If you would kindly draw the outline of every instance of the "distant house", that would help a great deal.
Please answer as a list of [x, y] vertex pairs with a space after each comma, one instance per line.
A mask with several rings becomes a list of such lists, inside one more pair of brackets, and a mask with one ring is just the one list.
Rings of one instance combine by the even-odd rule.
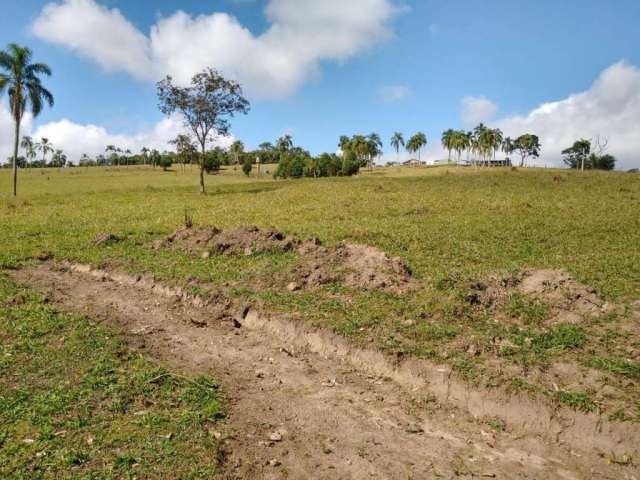
[[473, 159], [468, 161], [464, 161], [459, 164], [464, 165], [468, 165], [496, 167], [509, 167], [513, 165], [509, 157], [504, 159]]
[[411, 159], [402, 163], [402, 165], [407, 166], [415, 167], [418, 166], [422, 166], [426, 165], [426, 161], [421, 161], [417, 159]]

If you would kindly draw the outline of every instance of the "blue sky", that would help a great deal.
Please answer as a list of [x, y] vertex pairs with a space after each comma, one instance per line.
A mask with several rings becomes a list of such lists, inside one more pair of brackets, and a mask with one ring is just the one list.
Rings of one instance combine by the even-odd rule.
[[[298, 59], [297, 71], [302, 77], [283, 87], [278, 82], [275, 96], [259, 91], [263, 70], [253, 71], [240, 58], [224, 62], [241, 81], [249, 74], [247, 93], [252, 104], [250, 115], [234, 120], [232, 134], [251, 146], [289, 132], [299, 144], [314, 152], [335, 151], [339, 135], [377, 131], [386, 142], [396, 129], [408, 135], [420, 129], [428, 135], [433, 156], [442, 154], [435, 146], [443, 129], [467, 126], [461, 111], [463, 98], [487, 99], [471, 117], [493, 122], [507, 130], [538, 125], [528, 117], [541, 104], [566, 101], [572, 94], [588, 94], [599, 77], [618, 64], [610, 84], [615, 85], [621, 75], [623, 84], [632, 83], [626, 105], [638, 99], [637, 68], [640, 63], [640, 3], [636, 0], [528, 0], [423, 0], [419, 1], [361, 0], [365, 18], [372, 11], [369, 29], [360, 37], [344, 37], [354, 45], [345, 52], [341, 46], [326, 47], [333, 24], [325, 26], [330, 32], [313, 34], [323, 27], [324, 16], [307, 31], [306, 14], [289, 21], [290, 0], [147, 1], [95, 0], [110, 15], [117, 7], [123, 19], [146, 37], [154, 24], [182, 10], [193, 18], [221, 12], [237, 19], [237, 23], [257, 38], [275, 23], [296, 22], [296, 44], [308, 42], [318, 58], [310, 66]], [[163, 117], [157, 110], [153, 79], [129, 67], [99, 66], [101, 51], [82, 52], [82, 44], [96, 44], [90, 32], [62, 32], [68, 25], [61, 16], [51, 19], [38, 31], [33, 28], [48, 2], [62, 7], [65, 1], [22, 0], [4, 5], [0, 25], [0, 47], [11, 41], [31, 46], [38, 61], [48, 62], [55, 74], [47, 83], [56, 96], [56, 107], [43, 113], [30, 128], [35, 129], [65, 119], [80, 126], [93, 125], [124, 139], [152, 130]], [[626, 165], [638, 163], [630, 156], [629, 131], [603, 131]], [[549, 133], [547, 160], [555, 162], [560, 144], [578, 133], [573, 130], [561, 134]], [[638, 109], [611, 112], [607, 105], [594, 114], [624, 117], [626, 123], [639, 122]], [[298, 4], [326, 4], [330, 15], [340, 16], [342, 2], [304, 0]], [[214, 44], [225, 41], [217, 29], [195, 41]], [[596, 134], [611, 122], [583, 125], [585, 136]], [[67, 16], [73, 14], [74, 3], [94, 0], [67, 0]], [[279, 4], [276, 14], [264, 15], [269, 3]], [[6, 143], [8, 131], [0, 132], [0, 144]], [[347, 23], [345, 28], [353, 30], [361, 23]], [[554, 117], [555, 124], [562, 125], [567, 120]], [[52, 126], [42, 131], [57, 136]], [[598, 98], [610, 96], [608, 91], [601, 91]], [[60, 142], [69, 143], [61, 133]], [[363, 22], [361, 14], [353, 22]], [[188, 41], [181, 48], [189, 51]]]

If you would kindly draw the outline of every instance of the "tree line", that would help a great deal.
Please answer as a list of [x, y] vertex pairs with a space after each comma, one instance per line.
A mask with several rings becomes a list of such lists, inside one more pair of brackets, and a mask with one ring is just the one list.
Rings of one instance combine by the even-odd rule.
[[[326, 153], [314, 157], [302, 148], [294, 145], [291, 135], [284, 135], [274, 143], [263, 142], [257, 150], [246, 152], [243, 143], [236, 139], [227, 151], [219, 147], [209, 148], [215, 136], [227, 136], [230, 129], [230, 119], [239, 114], [248, 114], [250, 105], [238, 83], [227, 79], [214, 69], [208, 68], [193, 76], [190, 84], [186, 86], [175, 85], [170, 75], [156, 84], [160, 111], [166, 115], [180, 114], [187, 132], [170, 141], [175, 146], [176, 152], [162, 152], [143, 148], [138, 155], [114, 145], [106, 146], [105, 153], [92, 158], [84, 153], [79, 160], [79, 165], [147, 165], [158, 166], [166, 170], [174, 163], [199, 165], [200, 192], [205, 193], [204, 174], [217, 172], [222, 165], [242, 166], [243, 173], [249, 175], [255, 163], [278, 163], [273, 175], [277, 178], [319, 177], [357, 174], [361, 168], [372, 168], [383, 152], [383, 142], [378, 134], [341, 136], [338, 143], [340, 154]], [[13, 195], [17, 194], [17, 168], [41, 166], [60, 167], [70, 164], [63, 150], [54, 148], [46, 137], [35, 142], [30, 136], [20, 136], [21, 123], [26, 112], [30, 111], [35, 119], [46, 104], [53, 108], [54, 98], [51, 92], [43, 86], [41, 76], [51, 76], [51, 68], [43, 63], [32, 63], [32, 50], [11, 42], [5, 51], [0, 51], [0, 93], [8, 92], [10, 112], [14, 122], [14, 153], [11, 159], [13, 174]], [[496, 162], [496, 155], [499, 150], [508, 156], [515, 153], [520, 156], [519, 166], [527, 166], [529, 159], [538, 158], [542, 148], [538, 136], [532, 133], [525, 133], [513, 139], [505, 136], [500, 129], [488, 127], [481, 123], [471, 131], [448, 129], [442, 133], [441, 144], [448, 152], [448, 163], [455, 152], [458, 164], [462, 162], [462, 157], [466, 152], [466, 163], [474, 165], [490, 165]], [[581, 139], [562, 151], [563, 161], [573, 169], [614, 169], [616, 158], [606, 153], [606, 142]], [[419, 164], [422, 150], [427, 144], [427, 137], [422, 131], [412, 135], [406, 142], [402, 133], [395, 132], [389, 143], [399, 157], [401, 147], [411, 154], [417, 154]], [[19, 146], [25, 150], [25, 157], [19, 157]]]

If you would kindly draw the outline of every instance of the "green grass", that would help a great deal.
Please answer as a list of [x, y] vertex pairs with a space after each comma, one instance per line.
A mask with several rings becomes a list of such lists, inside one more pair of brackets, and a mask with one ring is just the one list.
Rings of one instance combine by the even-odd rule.
[[4, 277], [0, 277], [0, 478], [23, 479], [86, 478], [211, 478], [219, 465], [220, 449], [219, 440], [211, 434], [225, 416], [222, 396], [215, 382], [203, 377], [191, 378], [175, 375], [134, 353], [121, 336], [80, 316], [59, 313], [39, 296], [13, 285]]
[[[484, 375], [495, 379], [496, 372], [484, 365], [496, 349], [492, 340], [498, 337], [509, 342], [499, 349], [499, 361], [533, 368], [558, 360], [569, 361], [596, 356], [610, 358], [609, 367], [595, 367], [635, 381], [624, 361], [624, 347], [632, 346], [634, 334], [615, 338], [619, 348], [606, 355], [604, 344], [610, 341], [604, 329], [616, 331], [622, 319], [545, 327], [549, 306], [522, 296], [513, 296], [501, 314], [510, 320], [504, 324], [493, 313], [464, 301], [469, 283], [499, 273], [534, 268], [566, 269], [578, 280], [593, 287], [609, 301], [625, 304], [640, 298], [640, 176], [617, 172], [582, 172], [534, 169], [398, 168], [379, 169], [355, 178], [333, 178], [275, 181], [269, 177], [245, 178], [240, 171], [224, 170], [221, 174], [207, 177], [207, 196], [198, 195], [196, 170], [165, 172], [140, 167], [36, 170], [21, 173], [18, 200], [8, 197], [9, 172], [0, 170], [0, 265], [15, 267], [44, 256], [102, 265], [110, 264], [133, 271], [146, 271], [171, 284], [190, 284], [193, 291], [205, 291], [208, 286], [223, 287], [227, 294], [281, 313], [289, 314], [344, 336], [359, 345], [430, 358], [454, 366], [460, 376], [479, 382]], [[187, 211], [196, 224], [213, 224], [221, 228], [252, 224], [304, 237], [317, 236], [326, 246], [344, 240], [370, 244], [403, 258], [413, 270], [416, 288], [404, 297], [350, 289], [336, 283], [312, 292], [289, 292], [283, 289], [300, 259], [296, 254], [272, 252], [251, 257], [213, 256], [206, 260], [174, 252], [151, 250], [148, 244], [180, 227]], [[95, 248], [90, 241], [98, 231], [108, 231], [125, 238], [120, 242]], [[475, 357], [464, 349], [471, 343], [478, 346]]]

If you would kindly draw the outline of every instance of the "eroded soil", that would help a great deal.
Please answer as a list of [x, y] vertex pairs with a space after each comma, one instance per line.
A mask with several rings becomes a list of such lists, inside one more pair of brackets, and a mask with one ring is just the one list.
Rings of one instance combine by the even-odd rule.
[[[140, 349], [164, 361], [175, 371], [209, 373], [221, 380], [232, 404], [223, 477], [248, 479], [305, 478], [329, 479], [408, 478], [498, 478], [631, 479], [640, 476], [636, 466], [615, 463], [624, 454], [638, 454], [638, 434], [632, 425], [619, 430], [593, 416], [565, 416], [549, 412], [534, 402], [501, 402], [451, 380], [448, 369], [416, 363], [394, 366], [379, 354], [351, 349], [343, 340], [285, 319], [272, 318], [247, 306], [205, 304], [179, 290], [168, 289], [149, 278], [95, 270], [88, 267], [47, 263], [10, 273], [14, 280], [33, 286], [65, 310], [83, 313], [93, 319], [114, 324], [130, 334]], [[491, 428], [497, 418], [505, 428]]]

